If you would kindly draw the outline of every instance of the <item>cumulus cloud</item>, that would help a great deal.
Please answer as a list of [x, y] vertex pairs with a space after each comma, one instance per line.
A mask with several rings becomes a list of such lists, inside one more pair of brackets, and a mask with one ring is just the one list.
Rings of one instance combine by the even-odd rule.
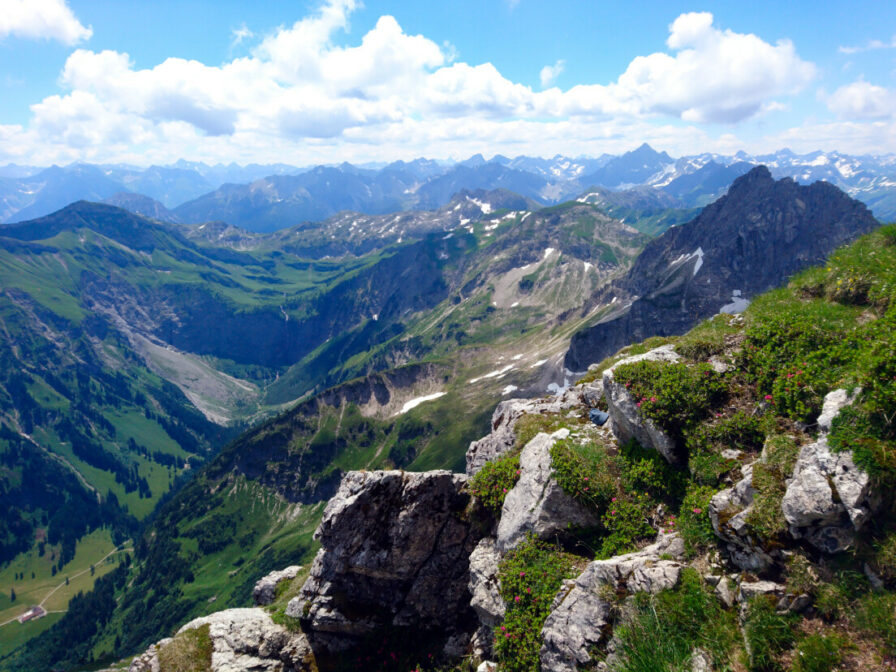
[[553, 65], [548, 65], [543, 67], [540, 72], [540, 80], [542, 88], [552, 85], [563, 71], [565, 67], [565, 61], [562, 58]]
[[826, 102], [829, 109], [842, 119], [883, 119], [896, 117], [896, 92], [861, 80], [839, 88], [826, 98]]
[[75, 16], [64, 0], [1, 0], [0, 5], [0, 37], [13, 36], [30, 39], [38, 39], [55, 40], [67, 45], [73, 45], [90, 38], [92, 34], [92, 29], [81, 24]]
[[[440, 45], [424, 36], [407, 34], [393, 16], [383, 16], [358, 40], [341, 40], [359, 0], [329, 0], [311, 14], [262, 38], [247, 55], [218, 65], [171, 57], [150, 68], [138, 69], [125, 52], [76, 49], [66, 61], [59, 81], [66, 91], [33, 105], [31, 123], [0, 137], [0, 158], [12, 156], [14, 143], [34, 142], [47, 155], [107, 151], [106, 160], [132, 160], [134, 155], [169, 161], [181, 157], [260, 161], [270, 152], [271, 159], [314, 162], [350, 158], [341, 152], [369, 151], [365, 159], [382, 158], [381, 152], [364, 148], [393, 144], [389, 152], [433, 155], [437, 148], [487, 146], [505, 142], [508, 150], [553, 142], [578, 144], [600, 142], [604, 152], [617, 140], [612, 129], [630, 129], [637, 120], [641, 140], [657, 139], [657, 119], [672, 118], [663, 146], [674, 150], [678, 139], [704, 137], [679, 122], [736, 122], [781, 106], [780, 99], [802, 89], [815, 75], [815, 66], [800, 59], [790, 41], [769, 44], [758, 37], [716, 28], [711, 13], [682, 14], [669, 27], [668, 50], [635, 58], [614, 83], [578, 85], [564, 91], [552, 85], [566, 64], [561, 60], [541, 70], [541, 92], [507, 78], [491, 63], [457, 63], [451, 45]], [[233, 39], [247, 39], [251, 32], [240, 28]]]

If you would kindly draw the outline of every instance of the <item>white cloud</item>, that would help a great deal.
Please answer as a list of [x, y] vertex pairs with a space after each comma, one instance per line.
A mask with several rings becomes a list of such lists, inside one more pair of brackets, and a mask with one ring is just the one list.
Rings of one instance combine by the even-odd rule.
[[231, 43], [234, 46], [241, 44], [243, 41], [254, 37], [254, 33], [243, 23], [240, 27], [231, 31], [232, 38]]
[[73, 45], [90, 38], [92, 34], [92, 28], [82, 26], [64, 0], [0, 0], [0, 37], [13, 36], [30, 39], [38, 39], [55, 40], [67, 45]]
[[889, 42], [886, 42], [876, 39], [868, 41], [865, 45], [857, 46], [842, 46], [838, 47], [838, 51], [843, 54], [851, 55], [852, 54], [883, 49], [891, 49], [896, 48], [896, 35], [894, 35]]
[[543, 88], [552, 85], [563, 71], [565, 67], [565, 61], [562, 58], [553, 65], [548, 65], [543, 67], [540, 72], [540, 81]]
[[[669, 27], [668, 50], [635, 58], [615, 81], [536, 91], [504, 76], [493, 64], [456, 62], [453, 47], [405, 32], [393, 16], [382, 16], [369, 31], [345, 45], [340, 34], [347, 31], [357, 0], [329, 0], [312, 14], [261, 39], [247, 55], [216, 66], [172, 57], [150, 68], [138, 69], [126, 53], [77, 49], [69, 56], [59, 80], [65, 91], [33, 105], [31, 121], [23, 127], [0, 127], [0, 161], [29, 159], [36, 163], [81, 159], [140, 163], [172, 161], [182, 157], [211, 161], [318, 163], [328, 161], [457, 156], [483, 151], [544, 154], [625, 151], [645, 141], [672, 152], [714, 151], [737, 144], [732, 133], [717, 140], [698, 126], [706, 121], [735, 123], [785, 106], [781, 100], [803, 88], [815, 75], [815, 66], [800, 59], [790, 41], [766, 42], [759, 37], [716, 28], [709, 13], [682, 14]], [[542, 87], [550, 86], [564, 68], [563, 60], [541, 70]], [[234, 39], [248, 39], [248, 29], [233, 31]]]
[[826, 98], [827, 107], [841, 119], [850, 120], [896, 118], [896, 91], [891, 90], [860, 80], [839, 88]]

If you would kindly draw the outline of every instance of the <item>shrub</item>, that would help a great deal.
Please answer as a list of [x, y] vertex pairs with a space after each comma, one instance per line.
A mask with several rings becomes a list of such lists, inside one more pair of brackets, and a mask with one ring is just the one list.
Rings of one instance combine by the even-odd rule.
[[615, 380], [626, 387], [637, 402], [642, 414], [652, 420], [665, 431], [678, 438], [682, 437], [682, 432], [706, 417], [712, 407], [722, 400], [726, 389], [723, 377], [706, 364], [691, 366], [679, 363], [669, 363], [650, 361], [642, 361], [618, 366], [614, 372]]
[[629, 492], [646, 491], [653, 499], [677, 503], [683, 495], [686, 480], [683, 472], [669, 463], [662, 455], [655, 450], [644, 448], [633, 440], [623, 445], [620, 450], [621, 479], [625, 490]]
[[604, 510], [617, 490], [617, 475], [620, 470], [618, 458], [609, 455], [604, 445], [591, 442], [579, 446], [568, 439], [556, 441], [550, 451], [552, 464], [557, 482], [565, 492], [587, 507], [598, 513]]
[[514, 448], [520, 450], [539, 433], [552, 433], [562, 428], [567, 428], [572, 423], [576, 423], [576, 421], [560, 415], [554, 414], [527, 414], [518, 419], [514, 427], [514, 431], [516, 438]]
[[597, 558], [607, 558], [630, 552], [636, 549], [637, 542], [654, 536], [656, 532], [647, 521], [647, 516], [649, 512], [650, 502], [646, 495], [637, 493], [623, 497], [614, 497], [601, 520], [602, 525], [608, 534], [602, 541]]
[[792, 668], [795, 672], [829, 672], [837, 667], [841, 663], [843, 656], [843, 650], [847, 643], [845, 639], [836, 633], [826, 634], [815, 633], [804, 638], [798, 645]]
[[170, 642], [160, 648], [158, 655], [161, 672], [206, 672], [211, 669], [212, 646], [209, 624], [180, 633]]
[[877, 571], [884, 580], [889, 581], [896, 581], [896, 531], [892, 531], [877, 543], [875, 549], [874, 564]]
[[688, 488], [687, 492], [682, 502], [678, 518], [678, 531], [684, 542], [686, 551], [691, 557], [701, 550], [709, 548], [715, 545], [716, 539], [708, 512], [711, 498], [716, 492], [713, 488], [692, 483]]
[[780, 614], [775, 611], [775, 599], [767, 596], [757, 596], [748, 603], [744, 628], [744, 635], [748, 650], [750, 669], [755, 670], [778, 670], [777, 656], [792, 645], [794, 637], [793, 627], [796, 616], [788, 613]]
[[786, 489], [785, 482], [793, 470], [799, 451], [793, 437], [778, 435], [769, 438], [764, 449], [762, 459], [753, 465], [752, 483], [755, 490], [752, 509], [746, 518], [747, 522], [758, 535], [767, 540], [774, 539], [787, 530], [787, 524], [780, 506]]
[[786, 586], [788, 593], [799, 595], [800, 594], [814, 594], [818, 586], [818, 577], [811, 563], [804, 555], [798, 554], [794, 554], [787, 561]]
[[545, 620], [548, 616], [553, 599], [563, 580], [575, 576], [573, 557], [531, 536], [507, 554], [498, 567], [501, 595], [506, 604], [506, 611], [503, 623], [496, 631], [495, 652], [503, 670], [511, 672], [528, 672], [539, 670], [540, 633]]
[[737, 461], [723, 457], [720, 452], [727, 448], [750, 452], [758, 452], [762, 447], [765, 437], [761, 419], [738, 410], [733, 416], [709, 420], [698, 425], [686, 434], [686, 446], [688, 450], [688, 464], [690, 472], [698, 482], [714, 486], [724, 474], [737, 466]]
[[497, 516], [501, 511], [506, 494], [513, 488], [519, 478], [520, 457], [518, 451], [513, 451], [484, 465], [481, 470], [474, 475], [470, 482], [470, 492], [481, 501], [484, 506]]

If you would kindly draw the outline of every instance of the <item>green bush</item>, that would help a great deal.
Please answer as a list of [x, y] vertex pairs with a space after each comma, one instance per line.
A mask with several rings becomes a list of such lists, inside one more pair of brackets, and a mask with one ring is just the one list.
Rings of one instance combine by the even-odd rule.
[[752, 509], [745, 520], [758, 535], [765, 540], [773, 540], [786, 531], [787, 525], [781, 508], [781, 504], [786, 488], [785, 482], [792, 472], [799, 452], [799, 448], [792, 437], [784, 435], [777, 435], [768, 439], [761, 459], [753, 465], [752, 485], [755, 490]]
[[737, 461], [722, 457], [721, 452], [725, 449], [734, 449], [749, 453], [759, 452], [763, 445], [765, 435], [760, 418], [739, 411], [730, 416], [711, 419], [699, 424], [686, 434], [685, 438], [688, 451], [688, 466], [691, 473], [698, 482], [708, 485], [716, 485], [722, 476], [737, 466]]
[[613, 498], [601, 520], [602, 525], [608, 534], [603, 538], [597, 557], [603, 559], [630, 552], [636, 549], [637, 543], [642, 540], [655, 536], [656, 532], [647, 521], [651, 502], [646, 495], [639, 493]]
[[470, 481], [470, 492], [488, 509], [495, 515], [500, 515], [504, 500], [509, 490], [513, 488], [519, 478], [520, 472], [520, 459], [518, 451], [513, 451], [484, 465], [481, 470], [474, 475]]
[[579, 445], [567, 439], [556, 441], [550, 451], [554, 475], [558, 483], [565, 492], [590, 509], [598, 513], [602, 512], [616, 492], [617, 486], [617, 476], [620, 470], [619, 459], [608, 454], [605, 446], [592, 442]]
[[684, 431], [706, 417], [712, 408], [724, 398], [726, 387], [723, 377], [706, 364], [691, 366], [679, 363], [669, 363], [650, 361], [642, 361], [618, 366], [614, 371], [615, 380], [626, 387], [635, 400], [642, 414], [652, 420], [665, 431], [680, 439]]
[[891, 531], [880, 541], [875, 546], [874, 565], [877, 572], [885, 581], [892, 582], [896, 581], [896, 531]]
[[691, 483], [688, 488], [687, 492], [682, 502], [677, 522], [677, 529], [685, 545], [686, 551], [691, 557], [700, 551], [715, 546], [717, 540], [708, 514], [710, 501], [716, 490], [711, 487]]
[[500, 593], [507, 607], [503, 624], [496, 631], [494, 647], [501, 669], [510, 672], [535, 672], [539, 669], [540, 633], [545, 620], [550, 612], [551, 604], [564, 579], [575, 577], [573, 557], [531, 536], [516, 548], [508, 552], [499, 566]]
[[843, 656], [843, 650], [848, 642], [841, 636], [835, 633], [825, 634], [816, 633], [808, 636], [801, 641], [797, 647], [792, 669], [796, 672], [829, 672], [837, 667], [841, 663]]
[[748, 650], [750, 669], [759, 671], [779, 669], [777, 658], [780, 653], [786, 650], [792, 645], [794, 638], [794, 623], [797, 616], [787, 613], [777, 613], [775, 607], [775, 599], [768, 596], [757, 596], [748, 602], [744, 627], [744, 635]]
[[626, 492], [646, 492], [655, 500], [677, 503], [683, 495], [686, 482], [686, 476], [683, 471], [673, 466], [656, 450], [643, 448], [633, 439], [622, 446], [619, 451], [622, 486]]

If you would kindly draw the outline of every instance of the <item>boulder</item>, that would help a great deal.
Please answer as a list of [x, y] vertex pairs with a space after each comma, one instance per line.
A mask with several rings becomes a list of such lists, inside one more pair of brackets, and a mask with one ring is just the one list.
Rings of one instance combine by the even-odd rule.
[[469, 590], [472, 595], [471, 605], [478, 615], [481, 623], [488, 626], [496, 626], [503, 620], [505, 612], [505, 606], [500, 594], [498, 575], [500, 557], [495, 540], [491, 538], [487, 538], [480, 541], [469, 558]]
[[541, 399], [511, 399], [500, 402], [492, 415], [492, 431], [484, 437], [471, 443], [466, 454], [466, 475], [471, 476], [478, 472], [485, 464], [496, 459], [513, 447], [516, 440], [514, 429], [517, 422], [522, 416], [529, 414], [558, 414], [581, 405], [583, 397], [583, 389], [571, 388], [557, 396]]
[[803, 538], [820, 550], [832, 553], [846, 549], [854, 542], [855, 532], [861, 529], [879, 504], [879, 495], [873, 490], [870, 476], [855, 464], [851, 451], [835, 453], [830, 449], [827, 436], [833, 420], [842, 408], [854, 400], [859, 390], [849, 394], [841, 389], [829, 393], [825, 398], [822, 412], [818, 419], [819, 433], [817, 441], [802, 447], [792, 477], [788, 482], [782, 502], [782, 510], [792, 536], [798, 539]]
[[520, 455], [520, 478], [505, 498], [497, 531], [497, 547], [503, 553], [517, 545], [530, 533], [543, 538], [564, 534], [568, 527], [589, 527], [599, 523], [597, 516], [565, 492], [555, 480], [550, 451], [556, 439], [568, 435], [568, 430], [560, 430], [552, 435], [540, 433], [527, 444]]
[[295, 565], [281, 570], [272, 572], [258, 581], [253, 588], [253, 599], [256, 605], [261, 606], [265, 606], [271, 604], [275, 600], [277, 587], [280, 582], [294, 579], [302, 568], [301, 566]]
[[684, 554], [684, 544], [677, 534], [661, 534], [655, 543], [637, 552], [591, 563], [576, 580], [565, 582], [554, 601], [541, 633], [543, 643], [540, 652], [541, 668], [554, 672], [572, 672], [592, 662], [590, 652], [604, 640], [613, 615], [613, 599], [622, 592], [645, 592], [654, 593], [674, 587], [679, 580]]
[[604, 371], [602, 384], [611, 420], [611, 428], [620, 445], [634, 439], [645, 448], [653, 448], [663, 455], [671, 464], [679, 461], [674, 440], [651, 420], [642, 415], [636, 401], [625, 386], [615, 381], [614, 370], [620, 365], [643, 361], [678, 362], [681, 358], [674, 350], [674, 345], [665, 345], [642, 354], [626, 358]]
[[725, 542], [725, 547], [732, 562], [743, 570], [757, 572], [767, 569], [773, 562], [772, 556], [763, 548], [758, 539], [753, 535], [747, 520], [752, 507], [755, 490], [752, 485], [753, 464], [742, 467], [743, 478], [733, 487], [723, 490], [715, 494], [710, 501], [709, 516], [716, 535]]
[[[302, 633], [294, 633], [273, 622], [269, 614], [260, 608], [226, 610], [195, 619], [179, 629], [178, 634], [208, 625], [212, 648], [210, 672], [241, 672], [247, 670], [258, 672], [310, 672], [317, 669], [309, 643]], [[129, 672], [156, 672], [160, 669], [159, 652], [176, 640], [177, 636], [159, 642], [133, 661], [129, 668]]]
[[302, 619], [316, 652], [320, 646], [331, 651], [349, 649], [362, 637], [387, 628], [405, 628], [409, 631], [435, 633], [445, 641], [476, 620], [470, 606], [469, 577], [469, 557], [482, 536], [464, 514], [471, 498], [465, 491], [467, 477], [445, 471], [410, 473], [398, 471], [356, 472], [346, 474], [335, 497], [328, 503], [315, 536], [322, 544], [299, 595], [288, 603], [287, 615]]

